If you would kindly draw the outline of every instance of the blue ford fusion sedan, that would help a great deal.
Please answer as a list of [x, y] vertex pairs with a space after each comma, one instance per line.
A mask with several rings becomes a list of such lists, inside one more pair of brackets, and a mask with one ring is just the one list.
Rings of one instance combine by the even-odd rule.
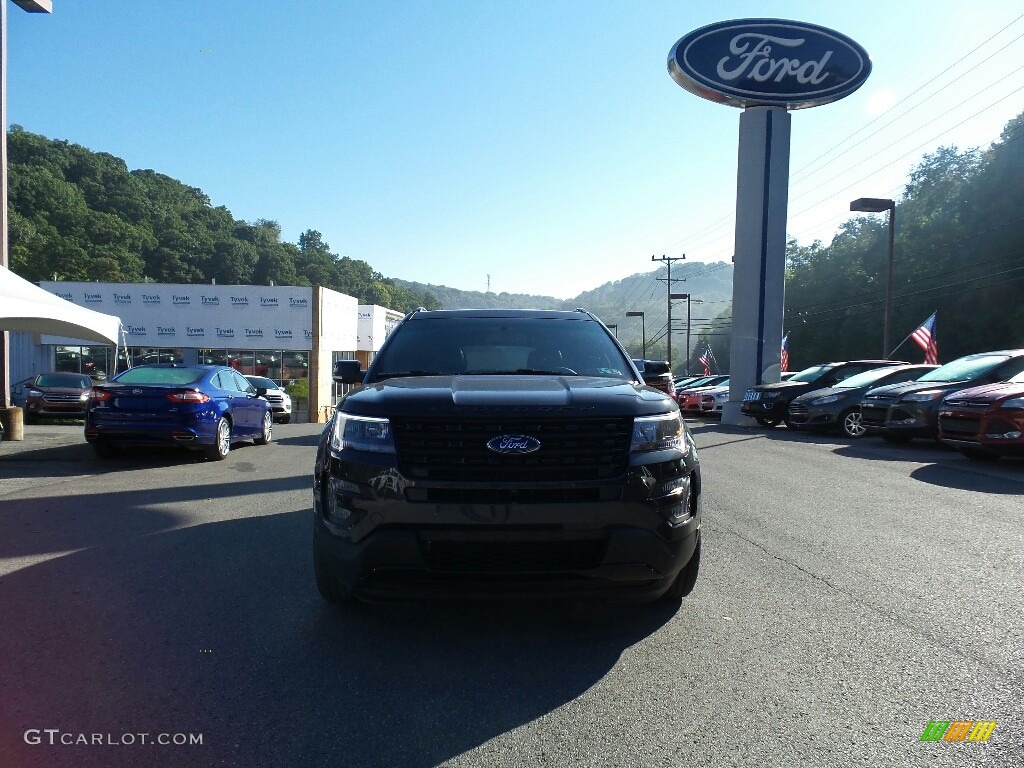
[[202, 452], [211, 460], [224, 460], [235, 441], [250, 439], [260, 446], [271, 441], [273, 418], [269, 403], [261, 397], [266, 391], [254, 386], [238, 372], [226, 366], [171, 364], [137, 365], [92, 390], [85, 418], [85, 438], [102, 458], [112, 456], [121, 446], [179, 446]]

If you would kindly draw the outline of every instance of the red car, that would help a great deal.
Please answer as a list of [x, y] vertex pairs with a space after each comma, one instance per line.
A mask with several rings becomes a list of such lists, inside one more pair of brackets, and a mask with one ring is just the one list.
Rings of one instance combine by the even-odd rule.
[[970, 459], [989, 460], [1006, 455], [1024, 455], [1024, 371], [1005, 382], [985, 385], [955, 392], [946, 397], [939, 412], [939, 439], [944, 443], [957, 448]]

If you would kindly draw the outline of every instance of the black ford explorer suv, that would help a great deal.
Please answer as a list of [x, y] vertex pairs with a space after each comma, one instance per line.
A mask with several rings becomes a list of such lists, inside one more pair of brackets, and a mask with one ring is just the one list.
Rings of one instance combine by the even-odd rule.
[[771, 384], [762, 384], [746, 390], [741, 407], [741, 412], [756, 419], [761, 426], [773, 427], [785, 420], [788, 427], [798, 428], [789, 418], [788, 409], [791, 401], [798, 396], [814, 390], [831, 387], [855, 374], [885, 366], [904, 365], [906, 361], [876, 360], [859, 360], [855, 361], [827, 363], [804, 369], [787, 380]]
[[314, 570], [320, 595], [332, 602], [419, 596], [487, 598], [491, 596], [577, 598], [680, 599], [694, 588], [700, 561], [701, 478], [696, 448], [673, 398], [643, 385], [640, 374], [606, 327], [587, 311], [491, 310], [416, 311], [394, 329], [365, 373], [357, 361], [340, 361], [335, 368], [335, 381], [359, 384], [341, 400], [320, 439], [314, 471]]

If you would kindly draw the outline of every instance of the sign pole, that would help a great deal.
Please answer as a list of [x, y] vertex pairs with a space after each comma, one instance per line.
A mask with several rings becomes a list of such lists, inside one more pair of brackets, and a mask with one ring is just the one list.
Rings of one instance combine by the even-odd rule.
[[751, 107], [744, 110], [740, 117], [732, 317], [732, 333], [730, 355], [730, 396], [723, 408], [722, 423], [740, 425], [751, 423], [740, 411], [744, 393], [751, 386], [779, 381], [783, 315], [791, 117], [787, 110], [775, 107]]

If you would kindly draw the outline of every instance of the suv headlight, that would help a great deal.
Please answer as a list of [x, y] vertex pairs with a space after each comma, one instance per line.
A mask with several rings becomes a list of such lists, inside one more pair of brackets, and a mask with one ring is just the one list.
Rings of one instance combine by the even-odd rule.
[[679, 412], [673, 412], [657, 416], [639, 417], [634, 420], [630, 452], [635, 453], [674, 449], [680, 451], [685, 450], [683, 421]]
[[330, 445], [332, 450], [340, 451], [346, 448], [367, 451], [392, 454], [396, 453], [391, 426], [388, 419], [348, 415], [337, 411], [334, 420], [334, 425]]

